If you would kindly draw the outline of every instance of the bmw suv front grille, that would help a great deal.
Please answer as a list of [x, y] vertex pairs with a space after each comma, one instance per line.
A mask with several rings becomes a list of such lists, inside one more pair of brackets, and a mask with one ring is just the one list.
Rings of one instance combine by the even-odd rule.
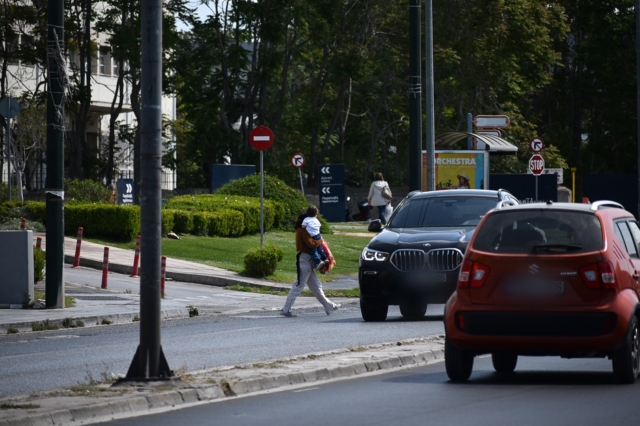
[[390, 260], [393, 265], [399, 270], [403, 272], [416, 272], [424, 269], [426, 262], [426, 253], [421, 250], [410, 250], [406, 249], [404, 250], [398, 250], [393, 253]]
[[430, 270], [434, 271], [445, 272], [452, 271], [458, 268], [462, 261], [463, 255], [461, 251], [457, 249], [435, 249], [426, 253], [422, 250], [406, 249], [395, 251], [391, 256], [390, 261], [400, 272], [417, 272], [422, 271], [427, 264]]
[[459, 266], [463, 259], [463, 255], [461, 251], [457, 249], [435, 249], [428, 252], [428, 262], [431, 270], [436, 271], [453, 271]]

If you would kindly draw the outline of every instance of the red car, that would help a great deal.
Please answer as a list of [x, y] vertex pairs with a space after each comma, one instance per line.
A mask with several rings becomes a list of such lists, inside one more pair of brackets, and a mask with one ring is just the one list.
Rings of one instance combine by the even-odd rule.
[[460, 270], [457, 289], [445, 306], [445, 363], [448, 376], [452, 381], [466, 381], [471, 374], [475, 355], [491, 354], [494, 368], [499, 373], [512, 373], [516, 367], [518, 356], [605, 357], [611, 359], [615, 379], [621, 383], [633, 383], [638, 376], [640, 339], [637, 322], [640, 315], [640, 227], [634, 217], [619, 204], [609, 201], [600, 201], [592, 204], [542, 203], [515, 205], [503, 202], [483, 218], [471, 240]]

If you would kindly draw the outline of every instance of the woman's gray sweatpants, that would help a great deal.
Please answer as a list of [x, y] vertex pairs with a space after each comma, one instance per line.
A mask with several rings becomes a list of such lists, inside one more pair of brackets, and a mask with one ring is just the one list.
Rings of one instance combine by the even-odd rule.
[[290, 312], [292, 306], [297, 298], [303, 290], [306, 284], [308, 286], [311, 292], [323, 306], [328, 313], [335, 305], [327, 299], [323, 292], [321, 283], [314, 272], [314, 266], [313, 261], [310, 255], [306, 253], [300, 253], [298, 257], [298, 276], [294, 282], [289, 293], [286, 301], [282, 309], [284, 313]]

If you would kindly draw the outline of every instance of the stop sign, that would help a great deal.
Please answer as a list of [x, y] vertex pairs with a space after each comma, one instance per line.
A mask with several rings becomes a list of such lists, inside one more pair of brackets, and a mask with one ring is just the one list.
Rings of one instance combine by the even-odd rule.
[[262, 125], [255, 128], [250, 132], [249, 139], [250, 143], [254, 149], [260, 151], [264, 151], [270, 148], [274, 141], [274, 135], [272, 131], [267, 127]]
[[542, 156], [538, 154], [535, 154], [530, 158], [529, 163], [529, 168], [534, 175], [541, 175], [543, 172], [545, 168], [545, 164], [544, 160]]

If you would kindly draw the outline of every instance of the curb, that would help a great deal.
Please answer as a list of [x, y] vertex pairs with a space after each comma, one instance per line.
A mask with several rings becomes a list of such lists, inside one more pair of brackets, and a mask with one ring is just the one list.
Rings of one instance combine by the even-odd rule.
[[[25, 321], [17, 323], [6, 323], [0, 324], [0, 327], [8, 329], [12, 328], [16, 329], [20, 332], [33, 332], [33, 325], [41, 324], [46, 320], [51, 326], [56, 326], [61, 329], [78, 327], [65, 327], [62, 323], [72, 320], [76, 323], [81, 320], [84, 324], [83, 327], [87, 327], [103, 325], [116, 325], [132, 323], [139, 321], [134, 319], [139, 316], [139, 312], [132, 312], [130, 313], [124, 313], [88, 316], [73, 316], [70, 312], [69, 316], [61, 319], [50, 319], [30, 321]], [[185, 308], [169, 308], [161, 311], [161, 320], [177, 319], [190, 318], [189, 310]], [[104, 320], [108, 321], [108, 324], [103, 322]]]
[[[263, 288], [281, 290], [290, 290], [290, 284], [266, 283], [259, 282], [248, 278], [223, 277], [210, 275], [204, 275], [176, 272], [167, 269], [166, 274], [166, 278], [176, 281], [199, 284], [221, 287], [236, 285], [248, 286], [258, 288]], [[109, 262], [109, 271], [122, 274], [131, 275], [133, 269], [132, 266]], [[101, 261], [85, 258], [80, 258], [79, 266], [99, 270], [103, 270], [103, 261]], [[65, 255], [65, 264], [74, 264], [74, 255]]]
[[[190, 385], [181, 381], [173, 382], [183, 387], [172, 391], [154, 392], [152, 386], [140, 384], [127, 385], [131, 396], [126, 395], [110, 401], [105, 401], [103, 396], [101, 402], [84, 404], [72, 408], [19, 415], [10, 418], [0, 419], [0, 425], [28, 424], [38, 426], [76, 425], [101, 422], [183, 408], [196, 404], [250, 395], [275, 389], [306, 385], [382, 372], [386, 372], [427, 365], [445, 358], [442, 341], [432, 340], [430, 345], [420, 350], [405, 350], [406, 354], [398, 354], [394, 347], [406, 345], [401, 343], [378, 345], [356, 353], [347, 349], [292, 358], [290, 365], [283, 361], [282, 367], [292, 371], [268, 374], [273, 368], [267, 365], [263, 368], [251, 366], [228, 367], [191, 373], [189, 382], [201, 380], [202, 384], [197, 383]], [[235, 371], [254, 373], [254, 377], [239, 378], [235, 380], [227, 380], [227, 376]], [[223, 375], [215, 384], [209, 384], [213, 381], [209, 374]], [[350, 354], [355, 357], [352, 361], [345, 360], [344, 356]], [[392, 354], [375, 354], [381, 349]], [[39, 402], [32, 395], [28, 401]], [[414, 341], [404, 341], [411, 345]], [[294, 362], [306, 364], [312, 365], [299, 365]], [[331, 365], [327, 366], [327, 360]]]

